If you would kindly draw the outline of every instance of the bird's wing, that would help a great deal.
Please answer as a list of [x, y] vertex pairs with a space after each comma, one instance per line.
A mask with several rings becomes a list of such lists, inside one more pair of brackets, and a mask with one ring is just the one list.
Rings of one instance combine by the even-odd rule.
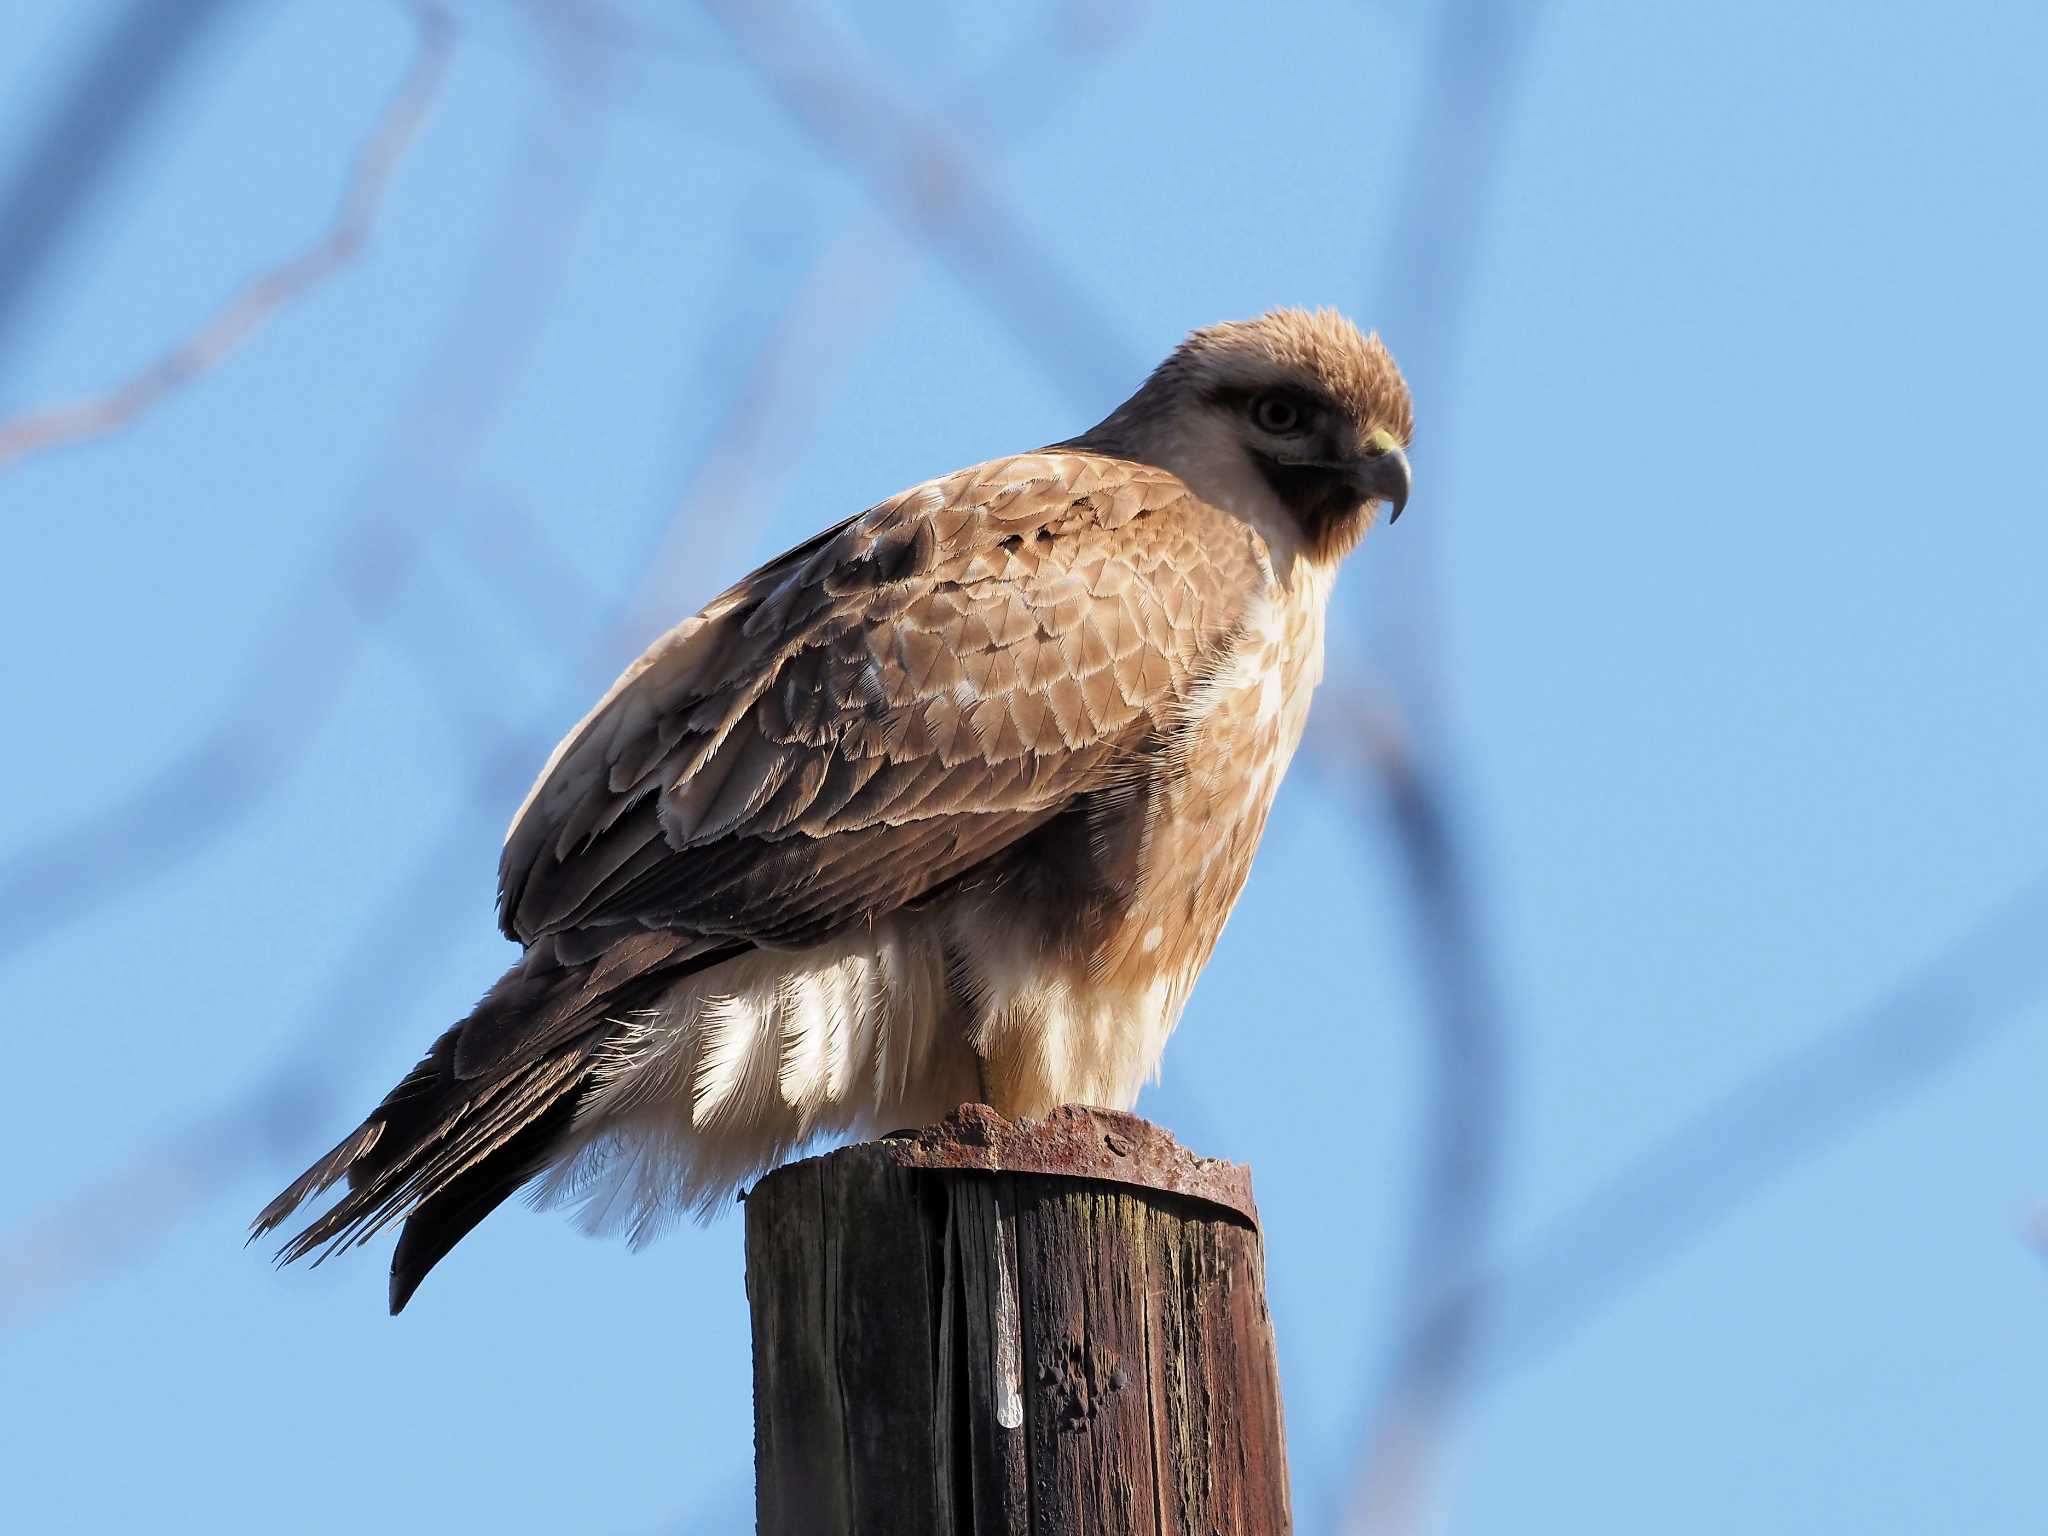
[[715, 941], [796, 946], [894, 909], [968, 870], [1084, 795], [1135, 769], [1217, 658], [1264, 581], [1262, 553], [1243, 524], [1194, 498], [1177, 478], [1151, 467], [1080, 453], [1052, 452], [990, 462], [905, 492], [766, 565], [652, 646], [557, 749], [509, 830], [500, 870], [500, 921], [521, 942], [637, 924]]

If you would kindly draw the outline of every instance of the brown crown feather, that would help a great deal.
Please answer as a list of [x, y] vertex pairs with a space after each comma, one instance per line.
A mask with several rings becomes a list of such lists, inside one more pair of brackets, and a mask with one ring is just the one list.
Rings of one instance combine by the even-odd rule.
[[1195, 330], [1158, 370], [1193, 383], [1216, 368], [1223, 357], [1259, 356], [1272, 364], [1276, 372], [1297, 371], [1310, 375], [1365, 431], [1383, 427], [1405, 446], [1413, 433], [1412, 401], [1400, 369], [1376, 333], [1363, 333], [1348, 317], [1334, 309], [1278, 308], [1252, 320], [1221, 323]]

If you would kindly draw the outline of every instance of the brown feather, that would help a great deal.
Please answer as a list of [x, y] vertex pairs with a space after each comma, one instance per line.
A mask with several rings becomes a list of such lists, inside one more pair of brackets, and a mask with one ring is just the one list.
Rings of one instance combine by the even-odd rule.
[[[753, 575], [646, 654], [555, 760], [508, 838], [500, 881], [507, 924], [526, 941], [571, 927], [645, 921], [690, 934], [776, 941], [882, 913], [922, 893], [913, 840], [844, 837], [878, 826], [942, 817], [984, 818], [1020, 837], [1061, 806], [1103, 784], [1136, 744], [1157, 734], [1195, 679], [1190, 661], [1227, 634], [1254, 582], [1255, 552], [1241, 525], [1189, 495], [1176, 478], [1141, 465], [1074, 454], [1044, 454], [982, 465], [893, 499]], [[854, 859], [907, 861], [860, 884], [869, 906], [825, 899], [806, 871]], [[934, 754], [943, 766], [978, 765], [975, 775], [932, 774]], [[1105, 671], [1117, 674], [1117, 691], [1088, 685]], [[742, 854], [697, 862], [714, 849]], [[747, 874], [719, 880], [721, 864]], [[977, 830], [975, 846], [1001, 845]]]

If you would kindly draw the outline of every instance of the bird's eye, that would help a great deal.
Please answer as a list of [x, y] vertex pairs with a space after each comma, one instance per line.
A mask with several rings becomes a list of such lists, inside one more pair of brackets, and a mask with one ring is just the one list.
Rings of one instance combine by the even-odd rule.
[[1252, 403], [1252, 418], [1260, 430], [1278, 435], [1288, 435], [1301, 431], [1304, 426], [1304, 412], [1297, 402], [1285, 394], [1277, 392], [1268, 392], [1258, 396]]

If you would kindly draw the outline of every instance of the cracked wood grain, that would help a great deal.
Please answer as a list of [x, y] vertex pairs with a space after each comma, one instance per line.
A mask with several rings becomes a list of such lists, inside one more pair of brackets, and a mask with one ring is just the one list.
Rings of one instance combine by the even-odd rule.
[[[1014, 1126], [974, 1107], [939, 1128], [796, 1163], [763, 1179], [747, 1197], [748, 1290], [754, 1322], [758, 1532], [770, 1536], [1283, 1536], [1290, 1528], [1281, 1410], [1259, 1232], [1243, 1170], [1190, 1157], [1165, 1132], [1127, 1115], [1075, 1108]], [[952, 1137], [968, 1150], [1002, 1144], [1000, 1166], [934, 1151]], [[1157, 1184], [1131, 1179], [1134, 1154]]]

